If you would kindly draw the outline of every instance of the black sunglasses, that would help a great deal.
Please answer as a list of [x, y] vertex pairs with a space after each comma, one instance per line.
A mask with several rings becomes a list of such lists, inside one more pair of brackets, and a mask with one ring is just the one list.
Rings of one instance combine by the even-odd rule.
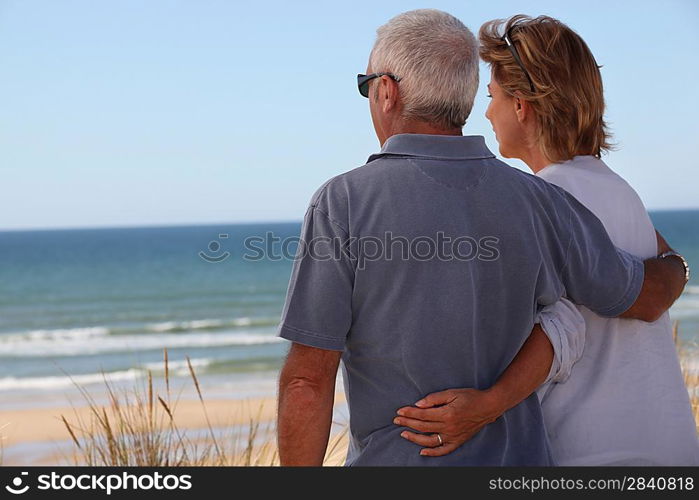
[[508, 29], [501, 38], [502, 41], [505, 41], [515, 60], [523, 72], [529, 82], [531, 91], [535, 93], [535, 88], [532, 80], [521, 59], [517, 51], [517, 50], [509, 36], [509, 32], [512, 28]]
[[360, 74], [357, 75], [357, 81], [359, 92], [363, 97], [368, 98], [369, 94], [368, 84], [372, 79], [377, 78], [383, 76], [387, 76], [397, 82], [401, 82], [401, 78], [398, 77], [391, 73], [384, 73], [373, 73], [368, 75]]

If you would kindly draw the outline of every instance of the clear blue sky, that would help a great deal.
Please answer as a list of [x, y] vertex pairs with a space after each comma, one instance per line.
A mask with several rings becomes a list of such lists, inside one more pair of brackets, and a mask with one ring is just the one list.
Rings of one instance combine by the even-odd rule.
[[[356, 91], [355, 74], [364, 71], [376, 28], [394, 15], [413, 8], [431, 7], [449, 11], [475, 31], [484, 21], [517, 13], [553, 15], [568, 23], [585, 38], [603, 69], [609, 120], [620, 148], [605, 160], [637, 189], [649, 209], [699, 207], [699, 99], [696, 94], [699, 77], [699, 3], [694, 0], [656, 2], [464, 1], [241, 2], [204, 0], [72, 0], [0, 0], [0, 229], [300, 220], [311, 195], [327, 178], [362, 164], [378, 148], [365, 101]], [[497, 151], [494, 136], [485, 118], [487, 71], [481, 66], [481, 90], [464, 133], [484, 135], [491, 148]]]

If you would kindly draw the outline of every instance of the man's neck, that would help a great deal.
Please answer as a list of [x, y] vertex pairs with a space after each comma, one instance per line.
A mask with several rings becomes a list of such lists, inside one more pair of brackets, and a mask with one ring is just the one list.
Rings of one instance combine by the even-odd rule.
[[426, 122], [418, 121], [406, 121], [396, 126], [391, 135], [406, 134], [446, 135], [459, 136], [463, 135], [461, 128], [445, 129], [438, 127]]

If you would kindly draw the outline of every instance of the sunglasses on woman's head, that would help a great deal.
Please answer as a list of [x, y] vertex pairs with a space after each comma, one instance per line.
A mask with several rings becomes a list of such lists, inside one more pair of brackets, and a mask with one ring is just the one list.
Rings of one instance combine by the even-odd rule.
[[531, 91], [535, 93], [535, 88], [532, 80], [521, 59], [519, 55], [515, 46], [510, 38], [509, 33], [513, 28], [509, 28], [501, 38], [507, 45], [512, 54], [515, 61], [519, 66], [523, 72], [529, 82]]
[[357, 81], [359, 92], [362, 96], [368, 98], [369, 94], [369, 83], [372, 79], [377, 78], [383, 76], [387, 76], [393, 79], [394, 81], [398, 82], [402, 79], [393, 74], [384, 72], [382, 73], [374, 73], [366, 75], [364, 74], [357, 74]]

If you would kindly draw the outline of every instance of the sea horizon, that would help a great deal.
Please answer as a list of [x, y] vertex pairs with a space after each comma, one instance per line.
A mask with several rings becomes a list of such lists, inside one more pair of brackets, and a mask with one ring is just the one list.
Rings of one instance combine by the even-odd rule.
[[[39, 231], [68, 231], [91, 230], [128, 229], [155, 229], [176, 227], [180, 228], [199, 227], [213, 227], [222, 225], [229, 226], [246, 226], [262, 224], [286, 224], [301, 223], [303, 218], [295, 218], [291, 219], [268, 219], [239, 221], [191, 222], [153, 223], [137, 224], [121, 224], [61, 226], [50, 227], [38, 226], [11, 228], [4, 228], [0, 227], [0, 233]], [[699, 212], [699, 207], [691, 207], [687, 208], [660, 208], [647, 210], [649, 214], [657, 213], [680, 212]]]

